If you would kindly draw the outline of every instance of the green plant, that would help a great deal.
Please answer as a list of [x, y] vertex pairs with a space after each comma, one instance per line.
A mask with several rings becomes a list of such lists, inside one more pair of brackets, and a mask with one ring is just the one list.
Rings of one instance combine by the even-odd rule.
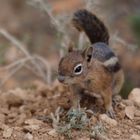
[[[70, 109], [65, 115], [63, 111], [61, 113], [60, 108], [57, 109], [54, 114], [51, 113], [52, 122], [53, 126], [56, 130], [58, 133], [62, 134], [67, 137], [70, 138], [72, 138], [72, 130], [84, 130], [86, 129], [88, 125], [90, 120], [87, 115], [86, 110], [85, 108], [80, 108], [80, 107], [77, 109]], [[62, 117], [59, 116], [64, 116]]]
[[130, 19], [130, 24], [135, 36], [137, 41], [140, 47], [140, 14], [137, 15], [133, 15]]
[[96, 139], [101, 139], [101, 136], [103, 138], [104, 137], [106, 133], [106, 129], [105, 128], [99, 121], [95, 126], [92, 126], [90, 134], [90, 137]]

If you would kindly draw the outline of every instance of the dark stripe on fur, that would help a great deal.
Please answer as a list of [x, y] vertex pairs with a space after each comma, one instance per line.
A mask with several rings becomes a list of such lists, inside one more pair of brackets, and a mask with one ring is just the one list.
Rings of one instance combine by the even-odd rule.
[[108, 52], [110, 53], [106, 54], [105, 59], [108, 60], [116, 55], [112, 52]]
[[121, 65], [117, 62], [115, 65], [106, 67], [108, 71], [113, 72], [114, 72], [114, 73], [119, 71], [121, 69]]
[[100, 43], [96, 43], [92, 45], [93, 49], [93, 58], [95, 58], [102, 62], [104, 62], [115, 56], [114, 52], [110, 49], [112, 48], [109, 48], [109, 46], [107, 44], [99, 42]]

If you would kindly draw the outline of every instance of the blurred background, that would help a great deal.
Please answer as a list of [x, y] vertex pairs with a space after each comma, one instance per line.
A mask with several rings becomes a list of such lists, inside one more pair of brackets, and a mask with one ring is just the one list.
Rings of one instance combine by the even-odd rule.
[[28, 88], [32, 87], [32, 83], [36, 81], [44, 82], [48, 84], [53, 82], [56, 78], [57, 74], [57, 68], [60, 58], [66, 53], [69, 43], [72, 42], [76, 45], [74, 46], [80, 49], [89, 45], [89, 41], [85, 35], [76, 31], [71, 24], [71, 17], [74, 11], [81, 8], [86, 8], [90, 10], [103, 20], [105, 24], [108, 28], [110, 33], [110, 45], [118, 56], [125, 72], [126, 81], [124, 87], [122, 91], [123, 96], [126, 97], [130, 90], [134, 87], [140, 87], [140, 1], [138, 0], [92, 0], [23, 0], [0, 0], [0, 10], [1, 8], [0, 17], [0, 90], [6, 90], [17, 87]]

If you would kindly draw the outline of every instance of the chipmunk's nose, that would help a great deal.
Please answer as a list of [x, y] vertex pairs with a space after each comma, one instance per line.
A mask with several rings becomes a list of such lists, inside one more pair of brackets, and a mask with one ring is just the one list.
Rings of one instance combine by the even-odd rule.
[[59, 75], [58, 78], [59, 82], [64, 82], [65, 78], [65, 76]]

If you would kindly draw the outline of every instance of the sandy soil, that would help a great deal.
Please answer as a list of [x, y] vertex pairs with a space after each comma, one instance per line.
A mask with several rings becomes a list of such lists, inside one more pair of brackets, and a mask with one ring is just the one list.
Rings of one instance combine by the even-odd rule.
[[[140, 108], [134, 105], [132, 101], [128, 100], [116, 99], [116, 104], [115, 102], [114, 108], [116, 115], [115, 120], [108, 117], [104, 114], [100, 114], [105, 110], [102, 110], [103, 106], [98, 102], [96, 102], [96, 99], [91, 99], [85, 98], [81, 103], [82, 108], [81, 109], [81, 113], [84, 106], [88, 106], [85, 112], [86, 116], [85, 122], [87, 118], [89, 120], [85, 124], [78, 128], [74, 127], [67, 131], [61, 132], [57, 130], [55, 125], [59, 125], [52, 121], [54, 115], [59, 114], [59, 124], [62, 125], [66, 118], [68, 111], [71, 106], [71, 102], [70, 99], [71, 95], [67, 87], [64, 87], [57, 82], [54, 82], [53, 86], [48, 86], [36, 80], [33, 85], [28, 89], [21, 89], [19, 88], [5, 92], [0, 94], [0, 139], [3, 140], [5, 139], [10, 140], [61, 140], [65, 139], [82, 140], [96, 139], [100, 140], [104, 139], [109, 140], [128, 140], [135, 139], [140, 137]], [[59, 113], [58, 108], [59, 106], [63, 112]]]

